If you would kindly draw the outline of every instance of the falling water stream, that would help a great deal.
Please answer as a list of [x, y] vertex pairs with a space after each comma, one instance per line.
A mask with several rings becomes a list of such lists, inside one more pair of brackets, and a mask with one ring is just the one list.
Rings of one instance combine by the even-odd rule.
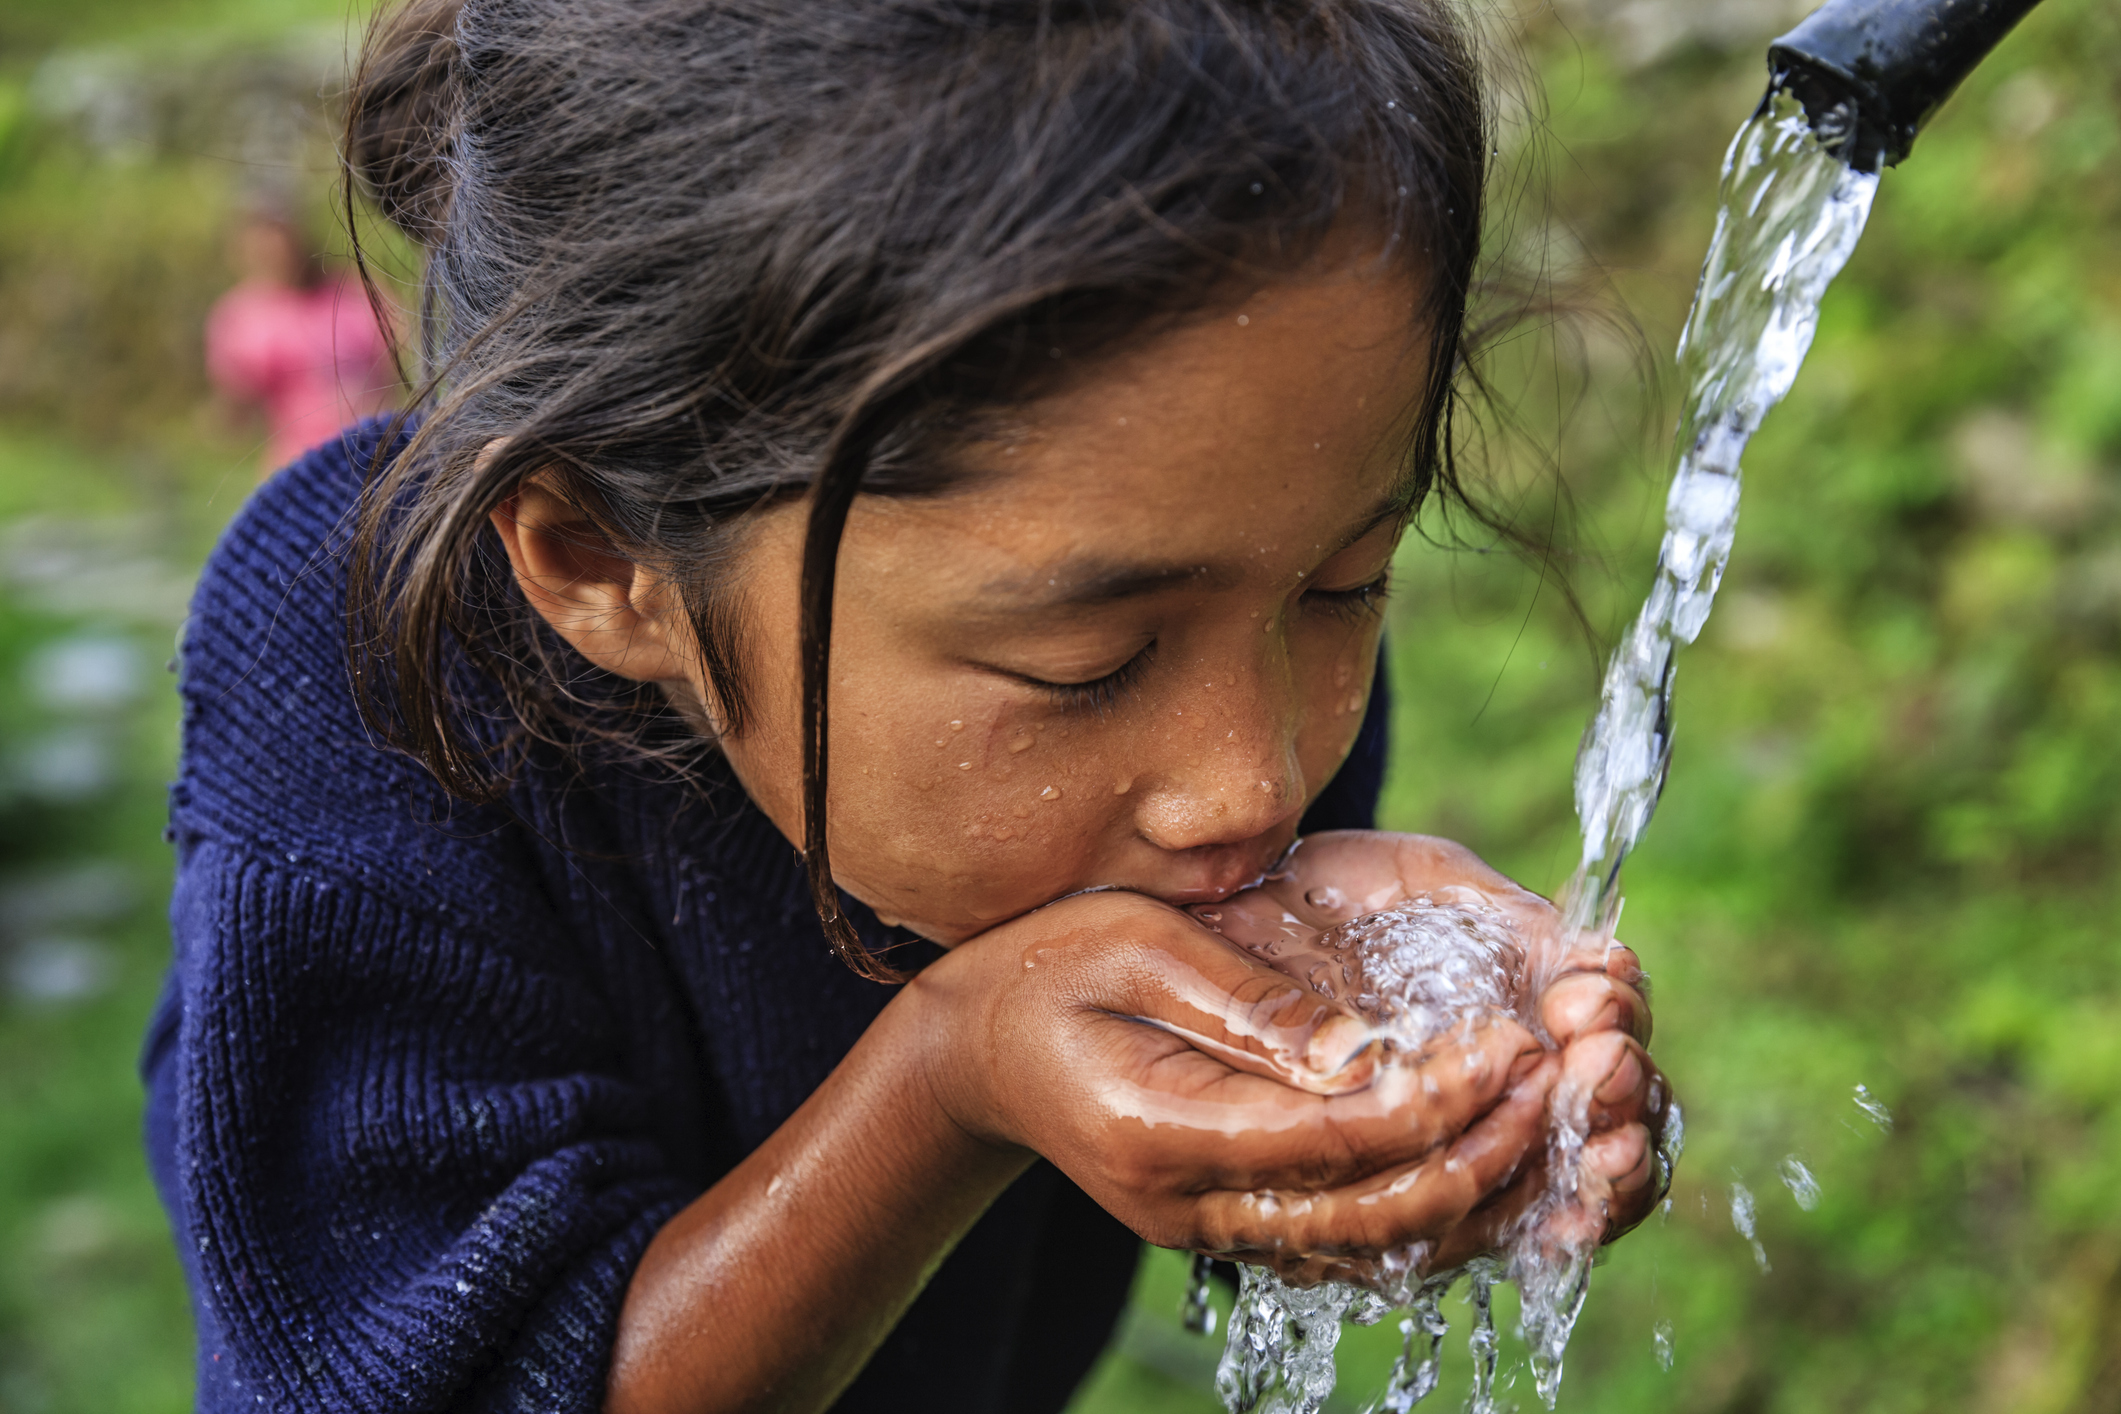
[[[1740, 454], [1769, 411], [1786, 395], [1813, 339], [1821, 300], [1861, 236], [1878, 182], [1823, 149], [1797, 102], [1777, 93], [1736, 134], [1725, 159], [1717, 224], [1678, 351], [1685, 401], [1654, 586], [1610, 663], [1575, 765], [1575, 799], [1583, 836], [1581, 861], [1559, 899], [1565, 929], [1611, 937], [1620, 913], [1619, 868], [1648, 825], [1664, 782], [1671, 751], [1671, 698], [1676, 651], [1697, 637], [1707, 618], [1733, 542], [1739, 502]], [[1535, 1387], [1550, 1409], [1558, 1396], [1564, 1351], [1587, 1291], [1597, 1225], [1572, 1222], [1586, 1122], [1583, 1097], [1557, 1093], [1550, 1112], [1546, 1193], [1517, 1220], [1498, 1253], [1453, 1271], [1431, 1271], [1419, 1242], [1339, 1279], [1297, 1288], [1264, 1268], [1245, 1266], [1218, 1376], [1218, 1390], [1232, 1414], [1317, 1414], [1335, 1385], [1334, 1351], [1343, 1319], [1371, 1325], [1397, 1309], [1406, 1346], [1372, 1411], [1406, 1411], [1437, 1385], [1443, 1295], [1463, 1275], [1471, 1292], [1474, 1414], [1493, 1412], [1497, 1341], [1489, 1296], [1496, 1280], [1516, 1283]], [[1541, 978], [1525, 975], [1527, 951], [1506, 918], [1477, 899], [1422, 897], [1327, 931], [1314, 950], [1339, 974], [1341, 998], [1372, 1022], [1394, 1055], [1410, 1056], [1485, 1013], [1510, 1014], [1514, 997], [1537, 994]], [[1186, 1310], [1195, 1329], [1211, 1326], [1201, 1267]], [[1750, 1227], [1751, 1196], [1734, 1189], [1734, 1223]], [[1661, 1159], [1676, 1159], [1679, 1124], [1675, 1106]]]

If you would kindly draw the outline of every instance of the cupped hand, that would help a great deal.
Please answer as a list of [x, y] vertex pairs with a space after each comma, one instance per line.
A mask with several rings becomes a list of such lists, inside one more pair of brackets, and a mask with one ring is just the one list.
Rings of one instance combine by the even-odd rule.
[[[1561, 1102], [1584, 1107], [1576, 1119], [1587, 1131], [1577, 1207], [1564, 1221], [1601, 1224], [1608, 1239], [1630, 1228], [1650, 1212], [1664, 1187], [1655, 1147], [1670, 1116], [1670, 1090], [1645, 1051], [1652, 1025], [1645, 978], [1633, 951], [1605, 937], [1568, 930], [1552, 905], [1491, 869], [1463, 846], [1427, 836], [1350, 830], [1308, 836], [1270, 879], [1230, 899], [1191, 910], [1226, 938], [1276, 969], [1330, 991], [1342, 959], [1319, 939], [1336, 925], [1425, 896], [1438, 903], [1491, 907], [1507, 920], [1525, 948], [1511, 1009], [1559, 1053]], [[1498, 1215], [1529, 1200], [1521, 1193], [1493, 1205]], [[1521, 1189], [1544, 1179], [1528, 1171], [1518, 1182]]]
[[1184, 912], [1138, 895], [1111, 892], [1067, 899], [962, 944], [907, 986], [928, 1037], [924, 1073], [939, 1107], [976, 1140], [1041, 1153], [1132, 1229], [1154, 1244], [1256, 1258], [1293, 1271], [1307, 1261], [1366, 1261], [1419, 1242], [1438, 1252], [1492, 1246], [1499, 1202], [1542, 1152], [1549, 1093], [1570, 1064], [1509, 1016], [1472, 1020], [1416, 1058], [1383, 1064], [1366, 1025], [1304, 985], [1228, 944]]

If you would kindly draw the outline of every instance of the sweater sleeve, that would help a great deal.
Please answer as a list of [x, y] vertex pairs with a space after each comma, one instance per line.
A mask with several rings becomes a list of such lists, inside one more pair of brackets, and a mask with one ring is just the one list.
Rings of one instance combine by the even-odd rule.
[[171, 914], [177, 946], [173, 1040], [150, 1058], [150, 1082], [169, 1114], [158, 1162], [191, 1267], [200, 1321], [200, 1410], [597, 1410], [629, 1275], [655, 1233], [692, 1195], [654, 1139], [647, 1090], [626, 1078], [609, 1007], [589, 970], [558, 935], [496, 938], [395, 905], [358, 886], [210, 839], [192, 839], [183, 852]]

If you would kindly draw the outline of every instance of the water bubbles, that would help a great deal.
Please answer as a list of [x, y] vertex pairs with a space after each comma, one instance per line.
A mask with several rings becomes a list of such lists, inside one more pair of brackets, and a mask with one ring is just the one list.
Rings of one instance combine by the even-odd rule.
[[[1467, 1276], [1475, 1314], [1470, 1333], [1478, 1380], [1472, 1411], [1496, 1411], [1494, 1375], [1498, 1339], [1492, 1317], [1492, 1286], [1506, 1279], [1518, 1287], [1523, 1330], [1540, 1398], [1552, 1408], [1558, 1393], [1566, 1347], [1587, 1295], [1595, 1238], [1567, 1228], [1585, 1136], [1585, 1107], [1558, 1102], [1548, 1146], [1549, 1185], [1502, 1241], [1503, 1252], [1455, 1270], [1424, 1272], [1430, 1249], [1422, 1245], [1384, 1255], [1358, 1284], [1330, 1280], [1308, 1289], [1291, 1288], [1270, 1272], [1246, 1268], [1217, 1386], [1233, 1414], [1301, 1414], [1319, 1409], [1333, 1387], [1332, 1351], [1339, 1319], [1375, 1320], [1387, 1302], [1408, 1310], [1407, 1342], [1377, 1410], [1405, 1410], [1435, 1387], [1435, 1347], [1447, 1327], [1435, 1305], [1459, 1276]], [[1306, 979], [1329, 997], [1333, 969], [1341, 970], [1342, 999], [1374, 1024], [1377, 1035], [1400, 1055], [1422, 1055], [1438, 1036], [1490, 1014], [1508, 1014], [1525, 981], [1525, 947], [1506, 917], [1483, 901], [1448, 902], [1423, 895], [1379, 913], [1356, 918], [1298, 946], [1298, 958], [1328, 957], [1310, 964]], [[1433, 1091], [1435, 1076], [1425, 1072], [1421, 1081]], [[1318, 908], [1321, 890], [1305, 898]]]
[[1873, 1095], [1866, 1085], [1858, 1083], [1854, 1088], [1853, 1099], [1855, 1104], [1881, 1132], [1890, 1133], [1894, 1126], [1894, 1119], [1889, 1109]]
[[1330, 1281], [1307, 1289], [1290, 1288], [1259, 1267], [1240, 1266], [1240, 1286], [1224, 1353], [1217, 1369], [1217, 1389], [1227, 1409], [1292, 1414], [1318, 1414], [1333, 1389], [1336, 1374], [1333, 1357], [1343, 1319], [1371, 1307], [1369, 1292]]
[[1473, 1364], [1473, 1384], [1467, 1407], [1467, 1414], [1497, 1414], [1494, 1399], [1494, 1380], [1499, 1347], [1499, 1337], [1493, 1322], [1492, 1295], [1493, 1272], [1491, 1264], [1477, 1261], [1470, 1270], [1468, 1300], [1474, 1310], [1468, 1345]]
[[1657, 1362], [1661, 1370], [1668, 1372], [1672, 1369], [1674, 1361], [1673, 1326], [1669, 1318], [1657, 1322], [1653, 1332], [1653, 1346]]
[[1376, 1407], [1378, 1414], [1405, 1414], [1435, 1389], [1440, 1379], [1440, 1345], [1449, 1328], [1440, 1310], [1441, 1292], [1426, 1289], [1409, 1308], [1409, 1317], [1398, 1325], [1405, 1343], [1390, 1373], [1385, 1392]]
[[[1684, 1113], [1678, 1101], [1668, 1099], [1665, 1125], [1658, 1143], [1658, 1160], [1661, 1166], [1661, 1181], [1668, 1191], [1680, 1157], [1683, 1155], [1686, 1137]], [[1671, 1202], [1668, 1197], [1665, 1204], [1668, 1211]]]
[[1815, 1176], [1797, 1156], [1793, 1154], [1784, 1158], [1779, 1167], [1779, 1176], [1801, 1210], [1808, 1212], [1816, 1210], [1820, 1200], [1820, 1188]]
[[1216, 1327], [1217, 1313], [1211, 1303], [1212, 1279], [1212, 1259], [1204, 1254], [1197, 1253], [1192, 1256], [1187, 1289], [1182, 1301], [1180, 1316], [1183, 1328], [1190, 1332], [1201, 1335], [1212, 1335]]
[[1756, 1207], [1754, 1197], [1746, 1186], [1734, 1177], [1730, 1197], [1730, 1217], [1735, 1229], [1750, 1245], [1759, 1270], [1764, 1274], [1772, 1270], [1765, 1250], [1756, 1233]]
[[1346, 906], [1345, 896], [1337, 889], [1326, 885], [1320, 885], [1307, 890], [1304, 895], [1304, 900], [1307, 905], [1323, 913], [1336, 913]]

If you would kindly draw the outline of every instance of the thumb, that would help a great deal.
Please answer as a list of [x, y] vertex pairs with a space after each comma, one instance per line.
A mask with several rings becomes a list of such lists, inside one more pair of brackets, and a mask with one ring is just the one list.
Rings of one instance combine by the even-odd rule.
[[[1315, 1094], [1340, 1094], [1365, 1087], [1374, 1076], [1380, 1045], [1370, 1025], [1297, 980], [1262, 963], [1179, 910], [1135, 896], [1118, 905], [1115, 895], [1086, 898], [1084, 912], [1108, 915], [1082, 919], [1099, 937], [1096, 995], [1084, 999], [1104, 1011], [1159, 1028], [1237, 1070], [1266, 1077]], [[1097, 899], [1116, 900], [1098, 908]]]

